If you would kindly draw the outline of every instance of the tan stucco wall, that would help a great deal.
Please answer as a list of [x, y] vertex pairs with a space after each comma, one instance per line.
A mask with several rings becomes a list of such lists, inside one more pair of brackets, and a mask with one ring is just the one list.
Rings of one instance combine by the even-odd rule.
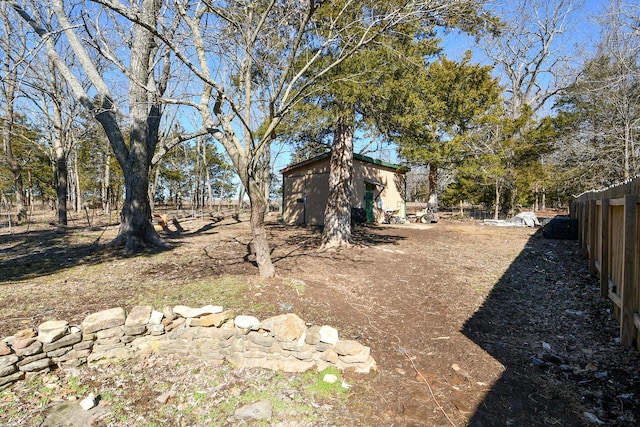
[[[291, 171], [284, 173], [284, 194], [283, 219], [286, 224], [302, 224], [306, 215], [306, 223], [313, 225], [322, 225], [324, 221], [324, 212], [328, 195], [329, 159], [324, 159], [317, 162], [299, 167]], [[380, 193], [383, 203], [383, 209], [379, 209], [374, 209], [377, 222], [381, 222], [384, 217], [384, 209], [389, 209], [398, 210], [398, 215], [405, 216], [404, 191], [404, 175], [395, 173], [393, 169], [379, 165], [354, 159], [354, 174], [353, 179], [354, 187], [352, 197], [352, 207], [365, 209], [365, 181], [381, 184], [385, 187], [376, 187], [375, 196]], [[374, 200], [374, 206], [378, 206], [378, 202]], [[306, 204], [302, 200], [306, 200]]]

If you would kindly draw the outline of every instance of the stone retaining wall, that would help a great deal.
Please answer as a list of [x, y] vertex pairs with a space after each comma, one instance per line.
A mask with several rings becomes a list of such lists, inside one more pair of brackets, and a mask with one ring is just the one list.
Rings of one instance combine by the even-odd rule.
[[40, 325], [37, 331], [26, 329], [0, 341], [0, 390], [25, 377], [25, 373], [58, 367], [63, 368], [76, 368], [86, 364], [97, 364], [153, 355], [177, 355], [189, 360], [203, 360], [221, 364], [226, 361], [237, 367], [259, 367], [288, 372], [301, 372], [314, 368], [321, 370], [329, 366], [364, 373], [376, 368], [370, 353], [370, 349], [356, 341], [340, 339], [337, 329], [327, 326], [310, 326], [294, 314], [289, 313], [269, 318], [261, 321], [252, 316], [238, 315], [219, 306], [193, 308], [185, 306], [165, 307], [161, 313], [150, 306], [136, 306], [127, 314], [123, 308], [114, 308], [89, 315], [78, 325], [70, 325], [65, 321], [48, 321]]

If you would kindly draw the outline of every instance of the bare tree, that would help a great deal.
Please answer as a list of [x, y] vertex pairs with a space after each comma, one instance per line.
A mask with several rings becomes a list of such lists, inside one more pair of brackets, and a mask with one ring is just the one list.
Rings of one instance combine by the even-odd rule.
[[54, 172], [54, 184], [56, 193], [58, 218], [58, 225], [67, 226], [67, 207], [69, 183], [69, 165], [70, 155], [74, 148], [74, 143], [80, 136], [81, 130], [77, 124], [80, 107], [68, 90], [66, 83], [59, 74], [53, 63], [47, 58], [40, 55], [34, 55], [25, 71], [25, 77], [29, 82], [23, 90], [25, 101], [34, 108], [28, 113], [32, 118], [41, 122], [45, 140], [49, 142], [48, 146], [43, 144], [42, 148], [51, 160]]
[[504, 21], [503, 27], [498, 35], [483, 38], [481, 45], [489, 58], [493, 60], [503, 79], [507, 96], [506, 114], [512, 119], [517, 119], [528, 109], [535, 114], [548, 104], [549, 100], [570, 83], [575, 74], [571, 70], [572, 59], [565, 36], [570, 27], [571, 21], [576, 11], [582, 4], [584, 0], [521, 0], [511, 9], [512, 3], [505, 3], [499, 14]]
[[640, 5], [618, 0], [613, 0], [609, 4], [606, 14], [602, 18], [603, 34], [600, 47], [600, 55], [610, 58], [610, 72], [600, 83], [602, 92], [608, 94], [607, 104], [611, 106], [620, 131], [611, 135], [622, 149], [623, 179], [627, 181], [640, 172], [640, 153], [638, 149], [636, 138], [640, 119]]
[[636, 138], [640, 130], [640, 34], [638, 30], [640, 6], [616, 0], [611, 2], [599, 19], [601, 26], [601, 38], [594, 56], [587, 59], [577, 81], [563, 92], [558, 105], [564, 125], [562, 134], [558, 141], [558, 151], [552, 159], [554, 164], [562, 166], [567, 177], [580, 183], [579, 191], [613, 184], [631, 178], [640, 172], [640, 147]]
[[2, 117], [0, 117], [0, 125], [3, 150], [7, 165], [13, 176], [18, 222], [26, 221], [27, 214], [22, 167], [18, 159], [14, 154], [12, 143], [14, 136], [15, 114], [16, 102], [19, 93], [21, 66], [29, 52], [27, 48], [24, 34], [19, 24], [11, 21], [8, 12], [8, 5], [3, 3], [0, 7], [0, 21], [2, 26], [0, 36], [0, 52], [2, 52], [2, 76], [0, 80], [0, 105], [2, 105]]
[[[16, 0], [7, 2], [33, 29], [40, 38], [50, 59], [70, 87], [75, 96], [103, 127], [125, 176], [125, 201], [122, 209], [120, 231], [113, 244], [123, 244], [127, 250], [136, 250], [148, 243], [165, 246], [151, 224], [151, 212], [148, 194], [150, 164], [158, 141], [158, 132], [163, 112], [160, 99], [166, 87], [170, 69], [167, 57], [161, 54], [153, 34], [147, 27], [152, 28], [157, 25], [161, 0], [142, 0], [139, 5], [133, 5], [132, 11], [144, 25], [133, 26], [130, 30], [133, 36], [116, 49], [113, 45], [101, 44], [99, 39], [88, 37], [92, 42], [92, 48], [112, 61], [111, 74], [120, 71], [128, 81], [128, 138], [125, 137], [125, 128], [118, 116], [118, 108], [110, 86], [98, 70], [96, 63], [79, 37], [79, 28], [101, 30], [103, 23], [99, 18], [106, 20], [111, 17], [99, 13], [95, 8], [85, 7], [82, 26], [72, 25], [62, 0], [51, 0], [52, 10], [60, 26], [56, 30], [47, 27], [36, 3], [19, 4]], [[57, 34], [63, 34], [79, 65], [73, 68], [62, 59], [56, 44]], [[90, 82], [96, 95], [93, 100], [81, 83], [85, 79]], [[120, 57], [115, 53], [130, 45], [127, 59]], [[114, 29], [122, 23], [111, 20]], [[94, 21], [90, 11], [100, 15]]]

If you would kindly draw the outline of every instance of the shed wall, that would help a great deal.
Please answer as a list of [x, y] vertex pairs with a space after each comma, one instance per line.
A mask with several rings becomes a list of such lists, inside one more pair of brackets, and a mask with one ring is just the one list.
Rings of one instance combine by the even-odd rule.
[[[297, 224], [324, 225], [324, 212], [328, 196], [329, 159], [324, 159], [320, 161], [299, 167], [284, 174], [283, 219], [286, 224]], [[394, 169], [383, 166], [354, 159], [352, 207], [365, 209], [365, 203], [366, 182], [375, 183], [375, 195], [381, 197], [383, 201], [383, 209], [374, 208], [375, 222], [381, 222], [384, 217], [384, 209], [398, 210], [398, 215], [405, 216], [404, 191], [404, 175], [395, 173]], [[373, 206], [378, 206], [377, 201]]]

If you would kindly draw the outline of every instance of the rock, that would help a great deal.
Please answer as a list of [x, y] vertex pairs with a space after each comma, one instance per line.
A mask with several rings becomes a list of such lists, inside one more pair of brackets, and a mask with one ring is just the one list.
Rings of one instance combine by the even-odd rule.
[[[35, 342], [41, 342], [33, 338], [25, 338], [17, 340], [16, 340], [11, 344], [11, 348], [12, 346], [14, 352], [17, 350], [22, 350], [28, 347]], [[17, 355], [20, 356], [20, 354]]]
[[11, 354], [11, 349], [4, 341], [0, 341], [0, 356], [3, 356]]
[[60, 357], [68, 353], [72, 350], [72, 347], [63, 347], [47, 352], [46, 353], [47, 357], [56, 358]]
[[95, 354], [110, 351], [114, 349], [121, 348], [125, 347], [125, 344], [121, 342], [114, 342], [112, 343], [96, 343], [92, 348], [92, 352]]
[[19, 358], [18, 356], [11, 354], [13, 355], [1, 356], [0, 359], [0, 368], [15, 364], [17, 361], [18, 363]]
[[160, 324], [155, 324], [151, 325], [150, 323], [149, 327], [149, 331], [152, 336], [156, 336], [165, 334], [165, 329], [164, 325]]
[[186, 322], [184, 318], [179, 317], [172, 321], [167, 325], [165, 326], [165, 330], [168, 332], [181, 326]]
[[26, 347], [14, 349], [16, 355], [21, 357], [34, 355], [42, 351], [43, 345], [40, 341], [30, 339], [28, 340], [33, 340], [30, 345]]
[[176, 391], [172, 390], [163, 393], [155, 399], [162, 404], [166, 404], [170, 398], [172, 398], [176, 396]]
[[117, 338], [121, 337], [125, 335], [124, 331], [124, 327], [117, 326], [115, 327], [101, 330], [96, 333], [96, 336], [97, 340], [104, 340], [113, 338]]
[[314, 356], [314, 352], [312, 351], [300, 351], [296, 352], [293, 352], [292, 355], [297, 359], [305, 361], [306, 360], [312, 360]]
[[80, 407], [85, 411], [87, 411], [93, 408], [97, 405], [97, 400], [94, 394], [95, 393], [90, 393], [87, 397], [80, 402]]
[[76, 350], [82, 350], [91, 349], [93, 346], [93, 341], [82, 341], [78, 343], [74, 345], [73, 344], [73, 349]]
[[142, 335], [146, 332], [147, 328], [147, 325], [137, 325], [133, 326], [124, 326], [123, 331], [125, 335], [130, 336], [135, 336]]
[[131, 311], [126, 318], [124, 325], [127, 326], [139, 326], [148, 324], [150, 319], [151, 314], [154, 308], [150, 306], [134, 306]]
[[209, 327], [213, 326], [218, 327], [222, 324], [234, 317], [234, 313], [231, 309], [223, 312], [214, 314], [205, 315], [198, 318], [191, 318], [187, 320], [187, 326], [195, 327], [198, 326], [205, 327]]
[[354, 363], [356, 364], [346, 363], [340, 359], [334, 365], [339, 369], [343, 371], [352, 370], [356, 373], [360, 373], [367, 374], [372, 370], [377, 370], [376, 364], [374, 359], [370, 356], [366, 363]]
[[126, 318], [124, 308], [114, 308], [94, 313], [88, 316], [82, 321], [83, 334], [91, 334], [99, 331], [124, 325]]
[[0, 377], [4, 377], [9, 375], [12, 374], [18, 370], [16, 366], [12, 364], [2, 367], [0, 367]]
[[594, 423], [598, 425], [603, 425], [606, 423], [601, 420], [595, 415], [589, 412], [584, 412], [583, 414], [585, 419], [591, 423]]
[[298, 340], [306, 330], [305, 322], [296, 315], [291, 313], [287, 313], [264, 320], [260, 325], [261, 328], [270, 331], [277, 341], [288, 342]]
[[37, 353], [37, 354], [30, 356], [25, 357], [18, 362], [17, 361], [17, 366], [19, 367], [47, 357], [45, 353]]
[[333, 383], [337, 382], [338, 378], [336, 375], [332, 374], [325, 374], [323, 378], [323, 381], [330, 384], [335, 384]]
[[13, 342], [12, 347], [15, 350], [23, 349], [29, 347], [33, 342], [37, 341], [34, 336], [33, 338], [17, 339]]
[[55, 357], [51, 356], [55, 363], [62, 362], [67, 362], [76, 359], [86, 358], [91, 354], [91, 350], [77, 350], [73, 349], [68, 352], [60, 356]]
[[576, 316], [583, 316], [584, 312], [579, 310], [574, 310], [568, 309], [564, 311], [566, 312], [564, 313]]
[[52, 363], [50, 358], [45, 357], [45, 358], [34, 361], [25, 365], [19, 366], [19, 370], [25, 372], [29, 372], [38, 371], [49, 367]]
[[148, 323], [153, 325], [158, 324], [162, 322], [164, 316], [163, 312], [157, 311], [158, 310], [153, 310], [149, 319]]
[[62, 321], [54, 320], [45, 322], [38, 327], [38, 334], [37, 338], [40, 342], [45, 343], [49, 343], [63, 336], [67, 333], [69, 325], [67, 321]]
[[14, 334], [15, 339], [20, 339], [31, 338], [36, 337], [36, 334], [33, 328], [27, 328], [19, 331]]
[[173, 308], [173, 312], [185, 318], [193, 318], [203, 316], [203, 315], [220, 313], [223, 311], [223, 307], [219, 306], [208, 305], [200, 308], [193, 308], [186, 306], [178, 305]]
[[14, 382], [19, 380], [23, 380], [25, 377], [25, 373], [20, 371], [10, 375], [6, 376], [0, 377], [0, 386]]
[[307, 329], [305, 339], [306, 344], [313, 345], [317, 345], [320, 341], [320, 327], [316, 325], [311, 327]]
[[293, 357], [288, 357], [290, 358], [284, 359], [276, 360], [276, 369], [291, 373], [302, 373], [314, 368], [315, 364], [314, 360], [300, 360]]
[[251, 331], [247, 336], [249, 340], [255, 344], [266, 347], [270, 347], [273, 343], [274, 342], [274, 338], [269, 334], [265, 335], [255, 331]]
[[103, 361], [120, 360], [125, 360], [133, 358], [135, 355], [134, 349], [122, 347], [111, 348], [111, 349], [102, 351], [97, 353], [93, 352], [87, 357], [87, 363], [91, 364], [94, 363], [98, 363]]
[[174, 320], [176, 317], [176, 315], [173, 310], [172, 307], [168, 306], [165, 306], [162, 311], [164, 317], [170, 321]]
[[339, 338], [337, 329], [323, 324], [319, 331], [320, 337], [320, 342], [329, 344], [334, 345], [337, 343]]
[[272, 417], [272, 406], [270, 401], [266, 400], [260, 400], [260, 401], [238, 408], [235, 412], [235, 417], [239, 419], [270, 420]]
[[360, 353], [349, 355], [341, 355], [340, 360], [348, 364], [353, 364], [366, 363], [370, 356], [370, 350], [368, 347], [362, 346]]
[[90, 426], [95, 425], [96, 421], [104, 416], [108, 412], [109, 406], [99, 404], [95, 407], [86, 411], [82, 409], [79, 402], [75, 401], [68, 401], [53, 405], [44, 412], [45, 418], [44, 422], [39, 426], [44, 427], [77, 426]]
[[254, 316], [240, 315], [236, 316], [234, 320], [235, 326], [241, 329], [257, 329], [260, 325], [261, 322]]
[[335, 351], [340, 355], [356, 355], [361, 353], [365, 347], [357, 341], [353, 340], [339, 340], [335, 345]]
[[338, 355], [335, 351], [331, 350], [327, 350], [323, 352], [322, 351], [320, 358], [320, 359], [332, 364], [336, 364], [339, 360], [339, 356]]
[[53, 342], [46, 344], [44, 344], [43, 349], [44, 352], [49, 352], [64, 347], [72, 346], [76, 344], [81, 342], [82, 338], [82, 333], [80, 331], [73, 333], [69, 334]]

